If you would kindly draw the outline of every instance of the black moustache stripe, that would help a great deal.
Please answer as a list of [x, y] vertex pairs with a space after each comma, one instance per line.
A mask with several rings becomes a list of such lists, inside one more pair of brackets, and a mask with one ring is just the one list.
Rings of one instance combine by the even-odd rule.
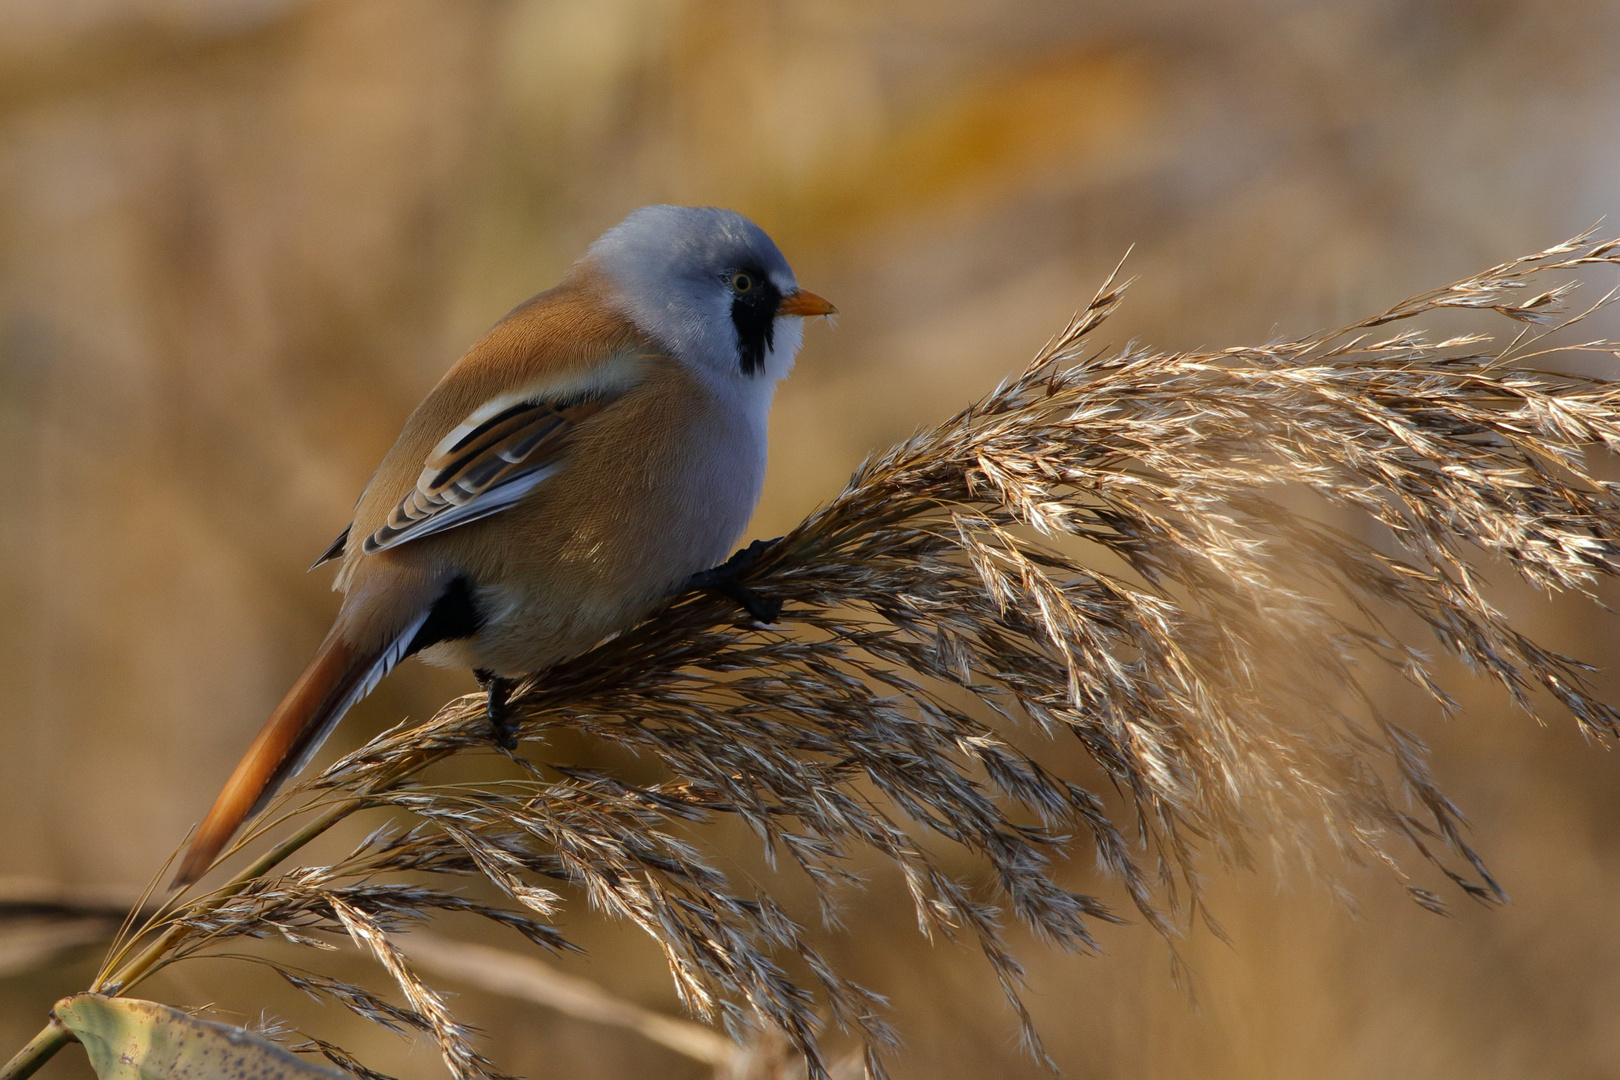
[[734, 295], [731, 310], [731, 317], [736, 330], [740, 367], [745, 374], [752, 375], [758, 373], [763, 367], [765, 356], [773, 344], [774, 326], [777, 310], [782, 300], [782, 294], [763, 273], [749, 271], [758, 283], [749, 293]]

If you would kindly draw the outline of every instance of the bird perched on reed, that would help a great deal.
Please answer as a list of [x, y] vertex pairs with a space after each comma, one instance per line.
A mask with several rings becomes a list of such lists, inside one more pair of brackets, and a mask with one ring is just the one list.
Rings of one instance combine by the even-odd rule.
[[[651, 206], [638, 209], [592, 244], [559, 285], [516, 308], [455, 364], [412, 415], [360, 498], [352, 522], [317, 562], [341, 560], [335, 586], [345, 595], [332, 629], [238, 765], [194, 837], [175, 880], [176, 888], [200, 878], [244, 821], [306, 763], [344, 714], [402, 660], [417, 653], [436, 663], [472, 667], [488, 689], [498, 739], [504, 679], [543, 669], [634, 623], [688, 580], [723, 588], [727, 577], [713, 573], [744, 530], [760, 495], [766, 460], [767, 416], [776, 383], [788, 373], [801, 342], [803, 318], [834, 313], [832, 304], [798, 287], [788, 263], [764, 231], [737, 213], [713, 208]], [[755, 615], [770, 614], [746, 593], [731, 590]]]

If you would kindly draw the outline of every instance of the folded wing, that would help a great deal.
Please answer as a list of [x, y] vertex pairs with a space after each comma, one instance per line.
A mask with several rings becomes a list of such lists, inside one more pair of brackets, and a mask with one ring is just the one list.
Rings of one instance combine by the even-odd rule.
[[588, 397], [569, 401], [545, 400], [517, 402], [481, 419], [476, 415], [443, 439], [427, 462], [413, 490], [398, 503], [383, 526], [364, 539], [362, 549], [371, 555], [505, 510], [562, 467], [567, 446], [577, 427], [613, 403], [620, 394], [599, 392]]

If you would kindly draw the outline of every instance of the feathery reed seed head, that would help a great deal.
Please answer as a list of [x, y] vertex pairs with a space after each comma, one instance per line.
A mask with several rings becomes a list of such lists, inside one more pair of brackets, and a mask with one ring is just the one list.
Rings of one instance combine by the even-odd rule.
[[[1441, 650], [1496, 681], [1531, 714], [1555, 700], [1595, 737], [1615, 736], [1620, 715], [1587, 687], [1584, 665], [1526, 639], [1486, 598], [1479, 567], [1502, 563], [1539, 588], [1587, 594], [1620, 568], [1620, 486], [1600, 479], [1584, 459], [1590, 446], [1620, 449], [1620, 383], [1549, 370], [1547, 333], [1583, 320], [1558, 314], [1575, 282], [1564, 279], [1521, 300], [1533, 283], [1620, 261], [1617, 246], [1580, 237], [1327, 334], [1216, 353], [1088, 352], [1091, 336], [1121, 300], [1114, 281], [1023, 371], [964, 412], [866, 462], [843, 490], [746, 571], [747, 586], [786, 603], [780, 627], [746, 627], [719, 597], [685, 595], [631, 631], [526, 682], [512, 700], [524, 743], [542, 748], [553, 729], [570, 728], [660, 762], [668, 779], [646, 786], [514, 755], [507, 782], [436, 787], [424, 771], [450, 754], [490, 749], [480, 695], [457, 700], [424, 725], [392, 729], [289, 793], [277, 807], [388, 807], [415, 823], [375, 833], [338, 863], [266, 873], [239, 890], [172, 904], [158, 921], [178, 929], [160, 964], [267, 934], [320, 949], [348, 937], [373, 954], [399, 985], [404, 1005], [323, 976], [282, 968], [290, 982], [390, 1027], [432, 1034], [456, 1078], [499, 1076], [388, 936], [444, 911], [474, 912], [553, 950], [568, 946], [546, 923], [566, 884], [659, 942], [684, 1001], [700, 1017], [780, 1028], [823, 1076], [816, 1046], [822, 1011], [874, 1047], [890, 1041], [878, 996], [843, 979], [778, 903], [731, 880], [692, 838], [692, 826], [730, 815], [748, 824], [771, 856], [808, 874], [831, 915], [857, 849], [878, 853], [900, 873], [925, 933], [973, 940], [988, 958], [1039, 1055], [1002, 929], [1012, 917], [1067, 949], [1092, 947], [1092, 921], [1117, 918], [1101, 900], [1060, 887], [1051, 870], [1080, 834], [1144, 919], [1172, 935], [1179, 910], [1197, 910], [1199, 852], [1242, 863], [1258, 843], [1313, 864], [1324, 840], [1344, 857], [1390, 864], [1412, 849], [1477, 899], [1503, 896], [1463, 837], [1459, 813], [1429, 779], [1423, 742], [1379, 711], [1367, 674], [1392, 669], [1452, 709], [1409, 628], [1426, 628]], [[1373, 331], [1447, 309], [1500, 313], [1524, 328], [1504, 346], [1474, 334], [1431, 342], [1418, 331]], [[1017, 745], [1018, 728], [1075, 739], [1094, 766], [1092, 791]], [[484, 877], [513, 902], [496, 908], [432, 886], [382, 883], [432, 874]], [[989, 872], [989, 893], [945, 873], [929, 845], [942, 839], [971, 852]], [[309, 1044], [361, 1077], [371, 1075], [335, 1047]], [[1438, 908], [1436, 894], [1412, 884], [1417, 901]], [[1613, 354], [1610, 342], [1568, 347]]]

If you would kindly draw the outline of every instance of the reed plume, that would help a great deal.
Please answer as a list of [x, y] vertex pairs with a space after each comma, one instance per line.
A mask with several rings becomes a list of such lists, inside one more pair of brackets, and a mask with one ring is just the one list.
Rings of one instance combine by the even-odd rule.
[[[493, 753], [481, 694], [455, 700], [425, 724], [390, 730], [289, 792], [232, 852], [264, 850], [269, 832], [295, 830], [218, 891], [175, 898], [122, 938], [93, 989], [118, 994], [166, 964], [270, 935], [319, 949], [346, 938], [373, 954], [398, 985], [402, 1002], [319, 974], [275, 965], [292, 984], [390, 1027], [431, 1035], [456, 1078], [500, 1076], [389, 937], [444, 912], [473, 912], [552, 950], [569, 946], [547, 923], [567, 886], [658, 941], [686, 1006], [738, 1034], [754, 1024], [781, 1030], [822, 1077], [817, 1031], [829, 1019], [865, 1042], [872, 1074], [890, 1037], [879, 996], [842, 978], [783, 906], [720, 870], [700, 826], [730, 816], [748, 824], [769, 856], [813, 881], [828, 920], [858, 882], [851, 857], [876, 852], [902, 875], [923, 932], [972, 941], [990, 961], [1036, 1055], [1041, 1045], [1019, 1001], [1021, 970], [1003, 937], [1010, 919], [1069, 950], [1093, 947], [1094, 924], [1122, 918], [1099, 898], [1061, 887], [1052, 870], [1083, 838], [1139, 916], [1172, 937], [1198, 907], [1202, 862], [1247, 863], [1263, 848], [1332, 873], [1334, 861], [1434, 864], [1466, 895], [1493, 902], [1504, 894], [1465, 839], [1462, 816], [1430, 780], [1423, 741], [1381, 709], [1375, 680], [1391, 671], [1454, 712], [1439, 671], [1445, 656], [1496, 682], [1532, 717], [1560, 708], [1596, 739], [1614, 738], [1620, 716], [1586, 681], [1591, 669], [1524, 636], [1491, 602], [1481, 571], [1504, 565], [1538, 589], [1596, 597], [1599, 581], [1620, 571], [1620, 486], [1601, 478], [1589, 452], [1620, 449], [1620, 383], [1574, 372], [1581, 355], [1617, 356], [1610, 341], [1553, 342], [1615, 295], [1569, 315], [1564, 306], [1587, 268], [1620, 264], [1620, 243], [1583, 237], [1414, 298], [1352, 326], [1292, 341], [1201, 354], [1090, 346], [1122, 294], [1114, 279], [1025, 369], [963, 412], [865, 462], [839, 495], [766, 550], [742, 577], [749, 589], [785, 604], [777, 625], [740, 624], [729, 600], [703, 592], [681, 596], [636, 628], [525, 682], [511, 698], [523, 751], [507, 755], [506, 778], [472, 785], [435, 782], [432, 766], [455, 754]], [[546, 745], [565, 728], [660, 763], [663, 780], [640, 784], [550, 759]], [[281, 866], [306, 841], [345, 816], [380, 807], [391, 822], [331, 865]], [[1504, 344], [1475, 333], [1430, 338], [1416, 321], [1452, 310], [1515, 328]], [[434, 884], [442, 874], [487, 879], [510, 902], [488, 905]], [[970, 851], [993, 886], [976, 888], [940, 868], [944, 846]], [[375, 1075], [328, 1043], [308, 1044], [361, 1077]], [[1075, 739], [1090, 763], [1077, 771], [1051, 739]], [[1438, 910], [1442, 896], [1413, 882], [1413, 898]]]

